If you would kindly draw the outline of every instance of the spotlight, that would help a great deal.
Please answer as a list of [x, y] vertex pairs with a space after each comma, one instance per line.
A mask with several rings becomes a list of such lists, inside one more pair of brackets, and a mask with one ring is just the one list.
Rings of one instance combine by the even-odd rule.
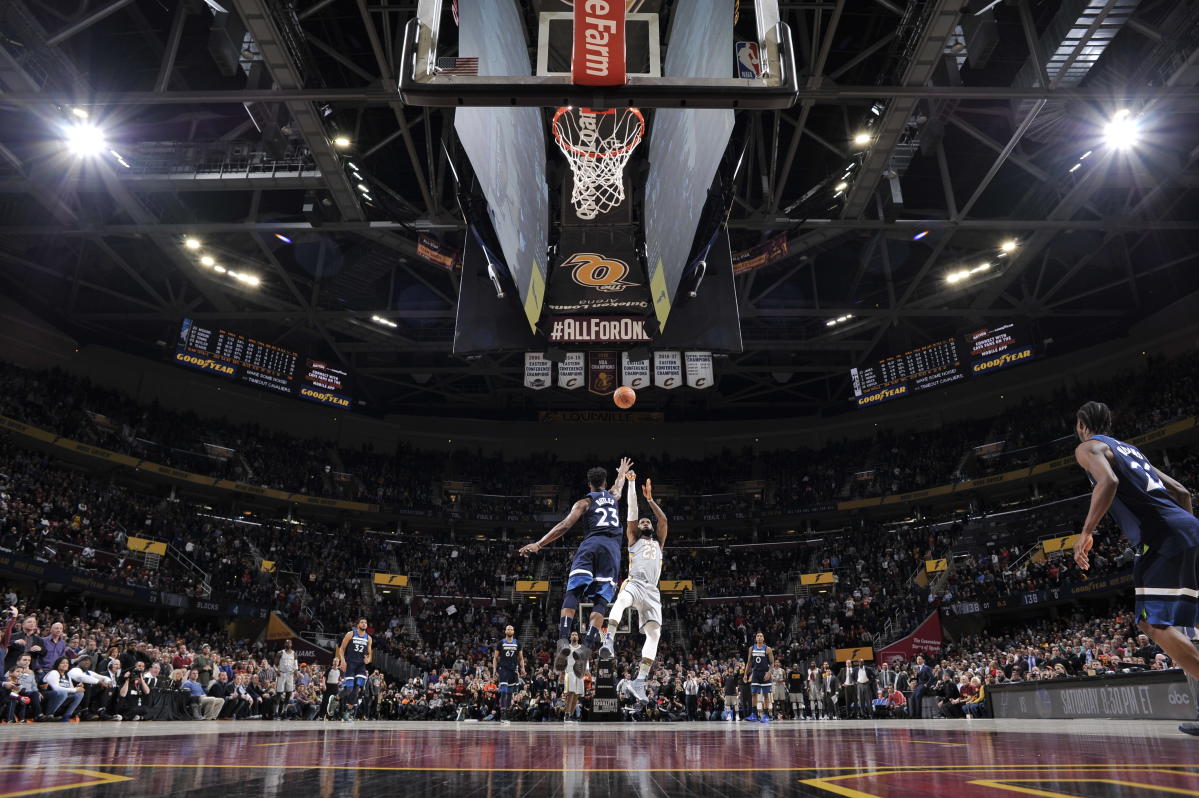
[[854, 144], [860, 146], [864, 146], [869, 144], [871, 140], [870, 134], [866, 132], [860, 132], [854, 136], [853, 141]]
[[835, 186], [835, 191], [840, 192], [845, 191], [848, 187], [848, 182], [842, 181]]
[[1013, 239], [1005, 241], [1001, 244], [1001, 250], [1006, 253], [1010, 253], [1014, 251], [1017, 247], [1017, 242]]
[[389, 319], [376, 315], [372, 315], [371, 320], [383, 326], [391, 328], [398, 328], [397, 324]]
[[1126, 149], [1135, 145], [1139, 138], [1139, 125], [1127, 109], [1121, 109], [1104, 128], [1104, 135], [1108, 146], [1117, 149]]
[[213, 266], [214, 271], [219, 274], [224, 274], [228, 271], [226, 268], [218, 264]]
[[925, 230], [918, 233], [913, 237], [912, 241], [918, 241], [922, 239], [927, 236], [930, 232], [929, 230]]
[[364, 193], [369, 193], [369, 188], [364, 184], [360, 182], [357, 186], [358, 190]]
[[333, 144], [340, 149], [348, 149], [351, 145], [351, 141], [348, 137], [342, 136], [338, 136], [333, 139]]
[[257, 276], [249, 274], [241, 274], [237, 279], [245, 284], [256, 287], [260, 284], [260, 280]]
[[71, 110], [71, 114], [76, 117], [82, 119], [88, 119], [89, 115], [88, 111], [80, 107], [73, 107]]
[[287, 244], [291, 244], [293, 243], [292, 239], [280, 233], [277, 233], [273, 235], [279, 240]]
[[352, 169], [356, 171], [358, 171], [358, 169], [354, 163], [352, 162], [347, 162], [347, 165]]
[[198, 239], [191, 237], [185, 239], [184, 244], [187, 249], [195, 250], [200, 248], [201, 243]]
[[215, 265], [215, 259], [211, 256], [206, 255], [201, 257], [200, 262], [205, 266], [211, 267]]
[[75, 154], [82, 157], [88, 157], [97, 155], [107, 148], [103, 132], [91, 124], [78, 124], [68, 128], [66, 132], [66, 139], [69, 149]]

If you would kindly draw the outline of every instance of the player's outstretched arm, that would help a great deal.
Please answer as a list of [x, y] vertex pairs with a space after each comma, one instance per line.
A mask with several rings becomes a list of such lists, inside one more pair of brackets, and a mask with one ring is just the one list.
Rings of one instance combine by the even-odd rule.
[[637, 541], [639, 534], [637, 527], [640, 515], [639, 511], [636, 487], [636, 474], [630, 471], [626, 475], [628, 479], [627, 502], [626, 542], [630, 547]]
[[346, 632], [341, 643], [338, 648], [337, 653], [340, 660], [344, 662], [346, 658], [346, 650], [352, 637], [352, 632]]
[[1089, 440], [1081, 443], [1075, 450], [1076, 461], [1089, 473], [1094, 483], [1089, 510], [1078, 538], [1074, 546], [1074, 560], [1081, 570], [1089, 570], [1089, 552], [1093, 545], [1093, 535], [1099, 524], [1110, 508], [1115, 498], [1119, 480], [1107, 459], [1107, 445], [1099, 441]]
[[1189, 490], [1183, 485], [1176, 480], [1159, 469], [1154, 467], [1155, 473], [1162, 482], [1173, 501], [1188, 512], [1193, 514], [1192, 496]]
[[584, 498], [576, 502], [567, 516], [536, 542], [523, 546], [519, 551], [520, 555], [526, 557], [539, 552], [543, 548], [566, 533], [579, 520], [590, 505], [590, 499]]
[[655, 516], [657, 537], [661, 547], [664, 548], [668, 532], [668, 519], [664, 512], [653, 497], [652, 486], [652, 479], [647, 479], [643, 487], [642, 492]]
[[618, 498], [621, 494], [625, 485], [627, 475], [633, 465], [633, 461], [627, 457], [622, 457], [620, 464], [617, 469], [616, 478], [610, 492]]

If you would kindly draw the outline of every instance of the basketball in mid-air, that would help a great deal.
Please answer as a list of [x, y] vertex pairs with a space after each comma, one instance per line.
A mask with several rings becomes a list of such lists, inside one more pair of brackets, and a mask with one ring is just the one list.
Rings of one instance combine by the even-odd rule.
[[615, 391], [614, 396], [614, 402], [620, 409], [627, 409], [633, 406], [636, 400], [636, 393], [630, 386], [622, 386]]

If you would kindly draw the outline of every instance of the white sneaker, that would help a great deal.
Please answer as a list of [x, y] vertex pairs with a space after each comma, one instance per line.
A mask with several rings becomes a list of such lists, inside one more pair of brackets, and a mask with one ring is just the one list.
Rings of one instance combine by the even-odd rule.
[[633, 680], [630, 684], [630, 689], [636, 699], [644, 703], [648, 703], [648, 698], [645, 689], [645, 680], [641, 678]]

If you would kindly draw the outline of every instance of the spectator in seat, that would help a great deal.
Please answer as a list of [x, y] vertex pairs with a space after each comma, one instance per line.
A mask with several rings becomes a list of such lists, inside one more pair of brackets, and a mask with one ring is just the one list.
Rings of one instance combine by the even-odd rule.
[[145, 671], [144, 663], [137, 661], [133, 668], [123, 672], [121, 686], [118, 690], [117, 705], [119, 715], [124, 719], [143, 720], [148, 712], [147, 699], [151, 691], [149, 686], [144, 679]]
[[907, 715], [907, 700], [903, 693], [893, 685], [890, 689], [886, 697], [888, 710], [891, 717], [901, 718]]
[[20, 671], [13, 677], [17, 685], [16, 690], [20, 698], [25, 698], [29, 701], [20, 701], [21, 715], [26, 722], [43, 719], [43, 697], [37, 686], [36, 676], [30, 665], [32, 656], [26, 654], [19, 657], [15, 669]]
[[12, 635], [9, 641], [5, 658], [5, 668], [10, 669], [15, 666], [19, 657], [23, 654], [29, 654], [35, 662], [40, 660], [41, 655], [44, 651], [44, 641], [38, 633], [38, 625], [36, 616], [30, 614], [22, 621], [20, 630]]
[[63, 709], [62, 721], [70, 721], [84, 697], [85, 689], [82, 685], [75, 686], [67, 675], [71, 662], [63, 655], [52, 664], [52, 668], [43, 676], [43, 681], [48, 691], [47, 715], [55, 715], [59, 709]]
[[44, 673], [50, 670], [60, 657], [68, 656], [68, 641], [65, 635], [64, 625], [60, 622], [56, 622], [50, 626], [50, 634], [43, 638], [44, 649], [39, 660], [39, 670]]
[[198, 670], [192, 669], [180, 686], [190, 694], [189, 703], [194, 703], [198, 720], [216, 720], [219, 716], [225, 700], [207, 695], [199, 680]]
[[967, 719], [971, 720], [977, 717], [982, 717], [985, 713], [986, 691], [986, 687], [979, 678], [976, 676], [971, 679], [970, 685], [973, 689], [970, 699], [962, 704], [961, 708]]
[[92, 661], [90, 656], [84, 655], [77, 659], [74, 666], [68, 672], [68, 677], [75, 686], [84, 686], [85, 694], [80, 706], [80, 716], [84, 720], [106, 719], [109, 713], [107, 708], [111, 701], [111, 697], [115, 682], [106, 675], [92, 671]]

